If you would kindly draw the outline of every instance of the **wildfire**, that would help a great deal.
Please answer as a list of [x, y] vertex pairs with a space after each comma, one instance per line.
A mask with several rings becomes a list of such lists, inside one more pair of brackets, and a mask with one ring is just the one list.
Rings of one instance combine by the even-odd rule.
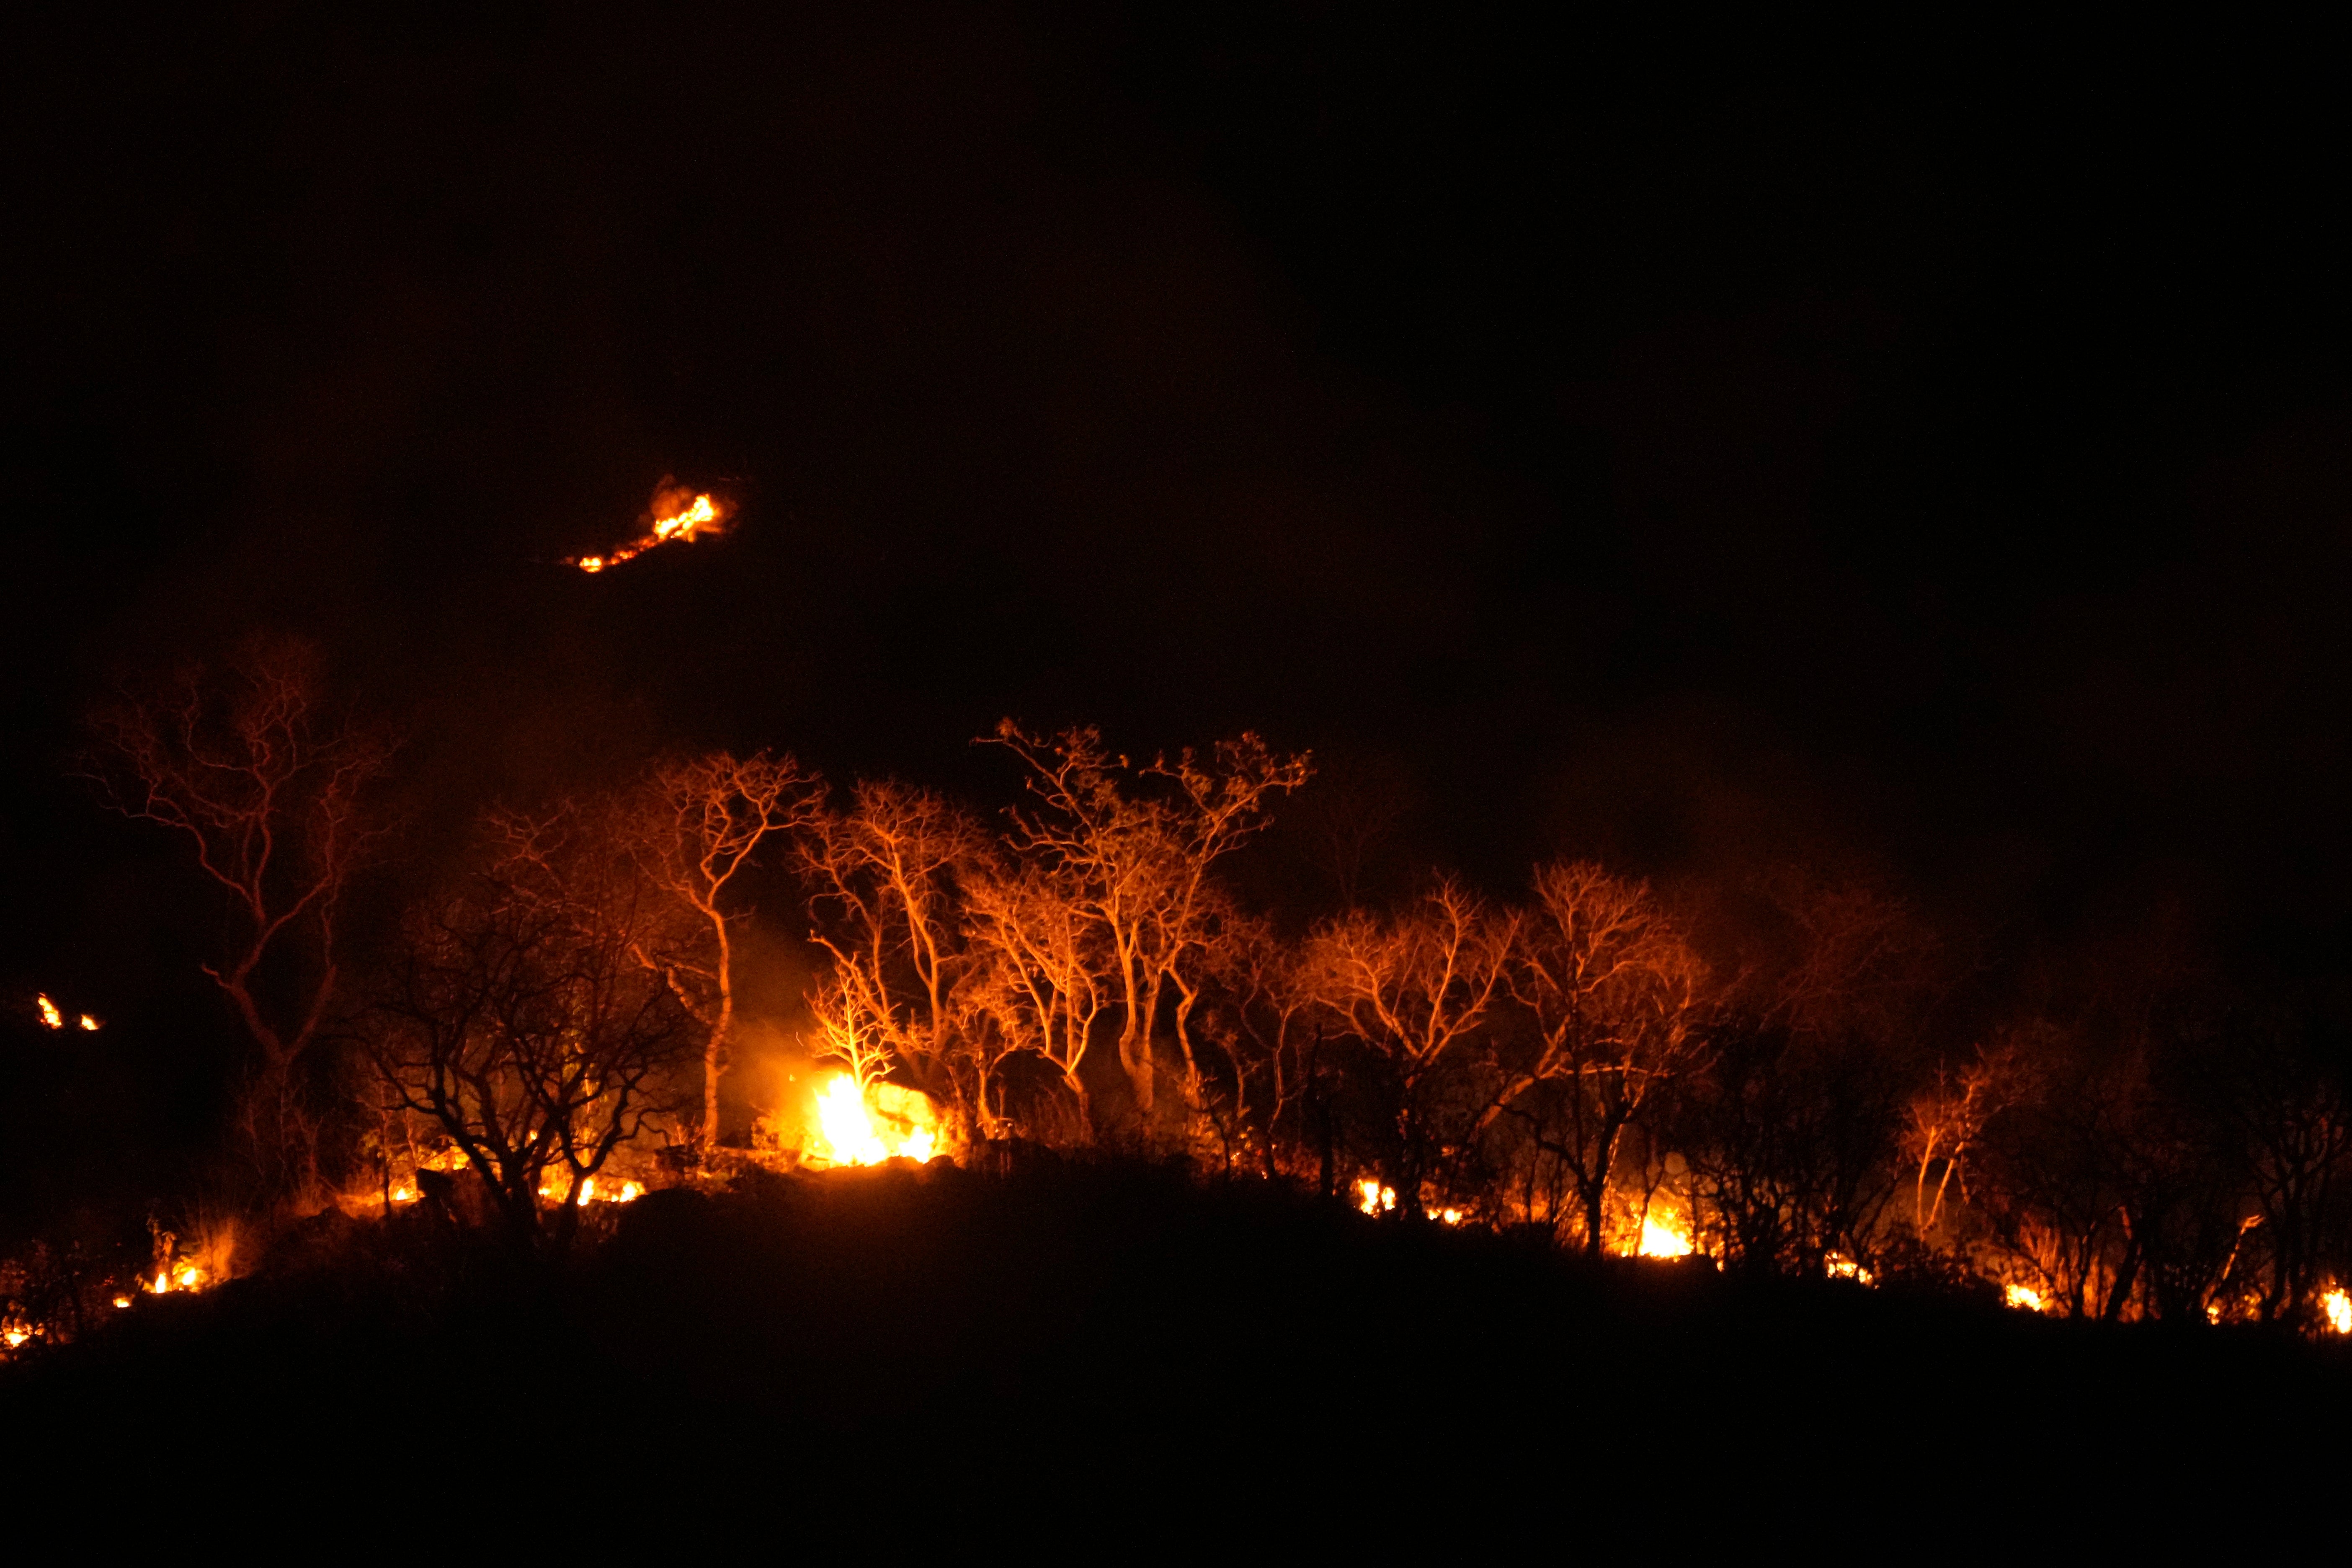
[[152, 1280], [142, 1281], [142, 1289], [150, 1294], [163, 1295], [175, 1291], [191, 1292], [203, 1289], [208, 1279], [205, 1271], [195, 1264], [184, 1262], [175, 1266], [168, 1265], [159, 1268]]
[[816, 1095], [818, 1142], [813, 1152], [839, 1165], [871, 1165], [897, 1156], [926, 1163], [937, 1153], [937, 1137], [932, 1129], [917, 1124], [893, 1142], [877, 1125], [854, 1077], [839, 1075]]
[[692, 492], [666, 478], [654, 494], [648, 532], [606, 554], [572, 558], [566, 563], [593, 574], [624, 563], [660, 544], [676, 541], [690, 542], [703, 534], [721, 532], [729, 508], [709, 493]]
[[1366, 1215], [1375, 1215], [1395, 1209], [1396, 1196], [1393, 1189], [1381, 1184], [1377, 1179], [1368, 1177], [1358, 1181], [1359, 1206]]
[[2039, 1312], [2046, 1310], [2047, 1302], [2041, 1292], [2029, 1286], [2012, 1283], [2004, 1288], [2004, 1303], [2012, 1309]]
[[2327, 1290], [2322, 1297], [2321, 1303], [2326, 1321], [2331, 1331], [2341, 1335], [2352, 1335], [2352, 1296], [2340, 1287]]
[[1691, 1256], [1696, 1248], [1688, 1237], [1654, 1215], [1644, 1215], [1642, 1237], [1636, 1250], [1639, 1256], [1658, 1258], [1676, 1258]]
[[[575, 1205], [584, 1207], [593, 1202], [630, 1203], [643, 1194], [644, 1187], [636, 1181], [625, 1181], [600, 1191], [597, 1178], [593, 1175], [583, 1178], [570, 1199]], [[560, 1184], [561, 1173], [551, 1169], [543, 1173], [538, 1195], [543, 1202], [562, 1203], [564, 1195]], [[400, 1201], [395, 1192], [395, 1201]]]
[[[67, 1026], [67, 1015], [47, 994], [37, 994], [35, 999], [37, 1016], [42, 1026], [54, 1031], [62, 1030]], [[91, 1014], [82, 1013], [78, 1016], [78, 1027], [86, 1032], [97, 1032], [101, 1026], [100, 1021]]]

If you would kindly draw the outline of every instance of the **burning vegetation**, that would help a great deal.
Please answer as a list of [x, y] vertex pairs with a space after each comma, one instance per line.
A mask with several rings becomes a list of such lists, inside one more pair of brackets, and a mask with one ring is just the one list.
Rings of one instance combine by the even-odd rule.
[[[1023, 1149], [1113, 1151], [1178, 1158], [1206, 1177], [1310, 1193], [1378, 1224], [1533, 1235], [1588, 1258], [1643, 1258], [1686, 1271], [1933, 1288], [2053, 1317], [2268, 1325], [2352, 1336], [2352, 1124], [2326, 1058], [2303, 1035], [2222, 1011], [1989, 1019], [1961, 1034], [1938, 1016], [1938, 945], [1906, 906], [1862, 888], [1781, 887], [1769, 945], [1710, 949], [1692, 905], [1588, 860], [1542, 864], [1511, 900], [1439, 876], [1406, 897], [1285, 921], [1246, 904], [1228, 871], [1312, 771], [1255, 736], [1137, 762], [1085, 729], [1041, 736], [1008, 721], [990, 736], [1023, 788], [994, 820], [919, 786], [877, 780], [839, 790], [787, 755], [672, 757], [607, 794], [484, 815], [463, 858], [400, 910], [376, 950], [352, 963], [335, 944], [347, 886], [388, 830], [372, 794], [393, 754], [375, 732], [330, 710], [306, 657], [264, 649], [108, 712], [92, 774], [125, 814], [180, 834], [235, 914], [209, 975], [252, 1044], [222, 1178], [244, 1228], [215, 1224], [193, 1250], [159, 1227], [143, 1260], [75, 1265], [68, 1286], [17, 1289], [7, 1310], [15, 1348], [233, 1278], [291, 1217], [324, 1212], [481, 1232], [529, 1253], [565, 1253], [655, 1189], [719, 1187], [753, 1174], [944, 1161], [994, 1169]], [[745, 1054], [741, 937], [755, 895], [803, 919], [811, 976], [781, 1053]], [[41, 994], [30, 1023], [62, 1032], [69, 1011]], [[726, 1086], [758, 1105], [730, 1128]]]
[[692, 542], [699, 537], [722, 532], [731, 509], [710, 493], [695, 491], [666, 477], [656, 489], [644, 521], [646, 529], [639, 536], [602, 554], [573, 557], [564, 563], [592, 575], [624, 563], [660, 545], [671, 542]]

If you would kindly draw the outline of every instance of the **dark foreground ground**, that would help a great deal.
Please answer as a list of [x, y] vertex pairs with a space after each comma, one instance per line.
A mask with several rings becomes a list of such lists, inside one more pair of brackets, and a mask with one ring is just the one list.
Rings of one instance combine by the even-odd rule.
[[151, 1300], [100, 1334], [0, 1374], [0, 1421], [34, 1506], [65, 1506], [33, 1479], [46, 1460], [139, 1502], [302, 1518], [320, 1544], [395, 1531], [547, 1530], [568, 1554], [635, 1529], [656, 1539], [761, 1524], [776, 1548], [871, 1530], [907, 1542], [934, 1524], [976, 1544], [1023, 1530], [1112, 1531], [1125, 1551], [1419, 1539], [1470, 1554], [1507, 1541], [1678, 1540], [1705, 1530], [1862, 1546], [1936, 1536], [1990, 1547], [2137, 1538], [2204, 1517], [2267, 1531], [2315, 1510], [2334, 1515], [2352, 1444], [2352, 1363], [2336, 1348], [2227, 1331], [2107, 1330], [2040, 1321], [1980, 1303], [1840, 1286], [1739, 1285], [1699, 1266], [1618, 1263], [1599, 1269], [1507, 1238], [1386, 1225], [1255, 1184], [1206, 1188], [1152, 1167], [1053, 1165], [984, 1178], [944, 1166], [757, 1181], [724, 1196], [658, 1193], [618, 1213], [613, 1235], [567, 1268], [522, 1268], [417, 1217], [388, 1227], [322, 1220], [280, 1247], [263, 1274], [203, 1297]]

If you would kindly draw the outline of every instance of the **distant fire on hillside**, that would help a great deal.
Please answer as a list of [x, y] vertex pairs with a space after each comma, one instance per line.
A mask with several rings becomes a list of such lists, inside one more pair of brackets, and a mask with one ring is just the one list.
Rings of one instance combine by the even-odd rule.
[[656, 490], [646, 518], [646, 530], [639, 536], [604, 553], [568, 558], [566, 563], [592, 575], [617, 566], [662, 544], [671, 542], [691, 542], [702, 536], [722, 532], [732, 508], [710, 493], [696, 491], [666, 478]]

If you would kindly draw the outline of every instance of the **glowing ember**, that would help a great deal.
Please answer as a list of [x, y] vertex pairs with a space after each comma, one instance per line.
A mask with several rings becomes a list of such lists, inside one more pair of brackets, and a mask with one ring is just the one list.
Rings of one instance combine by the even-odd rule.
[[2013, 1309], [2040, 1312], [2046, 1310], [2046, 1300], [2039, 1291], [2030, 1287], [2019, 1284], [2009, 1284], [2004, 1290], [2005, 1304]]
[[1695, 1250], [1694, 1245], [1686, 1236], [1653, 1215], [1644, 1215], [1642, 1237], [1637, 1250], [1638, 1256], [1661, 1258], [1675, 1258], [1691, 1256]]
[[2352, 1335], [2352, 1296], [2342, 1288], [2330, 1289], [2323, 1295], [2321, 1303], [2329, 1329], [2338, 1334]]
[[917, 1124], [893, 1142], [877, 1124], [854, 1078], [842, 1074], [816, 1094], [818, 1123], [816, 1142], [811, 1152], [820, 1158], [841, 1165], [871, 1165], [897, 1156], [926, 1163], [937, 1152], [937, 1140], [933, 1130]]
[[649, 531], [606, 554], [571, 558], [567, 563], [592, 575], [622, 563], [658, 545], [673, 542], [691, 542], [703, 534], [721, 532], [727, 514], [726, 505], [709, 494], [690, 491], [666, 479], [655, 492]]
[[37, 1005], [42, 1024], [47, 1027], [53, 1030], [61, 1029], [64, 1026], [64, 1019], [60, 1011], [48, 995], [43, 994], [37, 996]]
[[1382, 1185], [1376, 1178], [1365, 1178], [1358, 1182], [1359, 1207], [1368, 1215], [1395, 1209], [1396, 1197], [1393, 1188]]

